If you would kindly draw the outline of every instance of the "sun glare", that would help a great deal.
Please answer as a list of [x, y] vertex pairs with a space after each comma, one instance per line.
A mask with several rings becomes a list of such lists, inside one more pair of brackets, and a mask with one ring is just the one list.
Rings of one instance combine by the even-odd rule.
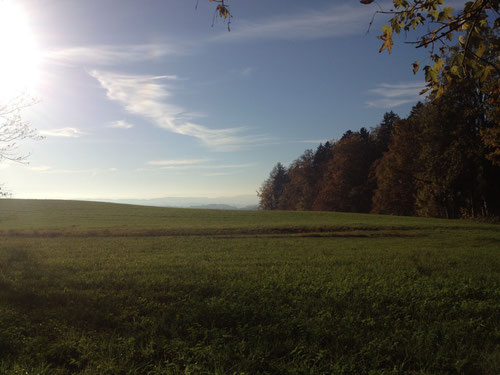
[[34, 36], [29, 27], [28, 19], [25, 13], [13, 1], [0, 0], [0, 100], [4, 101], [24, 93], [35, 95], [35, 91], [39, 76], [38, 72], [39, 58], [39, 53]]

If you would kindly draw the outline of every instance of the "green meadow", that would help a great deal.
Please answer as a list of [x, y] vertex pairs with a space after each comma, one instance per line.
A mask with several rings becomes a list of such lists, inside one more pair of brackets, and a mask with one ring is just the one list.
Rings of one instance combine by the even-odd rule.
[[321, 212], [227, 211], [162, 208], [87, 202], [0, 199], [0, 374], [319, 374], [500, 374], [500, 226], [469, 221]]

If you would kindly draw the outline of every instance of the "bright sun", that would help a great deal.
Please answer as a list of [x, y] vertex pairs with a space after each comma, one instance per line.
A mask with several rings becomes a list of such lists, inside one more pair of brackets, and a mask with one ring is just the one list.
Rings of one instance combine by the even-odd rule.
[[39, 58], [40, 55], [32, 32], [29, 28], [28, 20], [26, 14], [12, 1], [4, 0], [0, 0], [0, 100], [4, 101], [24, 93], [34, 95], [39, 76], [38, 72]]

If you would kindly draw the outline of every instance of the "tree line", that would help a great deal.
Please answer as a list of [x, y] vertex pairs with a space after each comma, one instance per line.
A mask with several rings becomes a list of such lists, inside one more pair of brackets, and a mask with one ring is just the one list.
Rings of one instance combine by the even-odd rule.
[[500, 216], [500, 160], [491, 130], [497, 129], [495, 107], [477, 87], [477, 82], [473, 80], [463, 80], [448, 85], [446, 91], [437, 98], [415, 104], [407, 118], [401, 118], [392, 111], [385, 114], [380, 124], [369, 130], [365, 128], [355, 131], [348, 130], [340, 139], [320, 144], [315, 151], [307, 150], [287, 167], [280, 163], [276, 164], [258, 191], [260, 209], [273, 210], [309, 210], [336, 211], [450, 218], [492, 216]]

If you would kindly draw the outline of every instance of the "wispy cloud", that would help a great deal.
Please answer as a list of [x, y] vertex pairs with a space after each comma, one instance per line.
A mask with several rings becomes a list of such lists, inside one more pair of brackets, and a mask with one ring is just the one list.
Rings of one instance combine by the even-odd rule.
[[206, 170], [237, 169], [241, 169], [248, 168], [255, 165], [252, 163], [247, 163], [245, 164], [236, 164], [214, 165], [178, 165], [162, 166], [161, 169], [166, 170]]
[[39, 172], [43, 172], [48, 171], [52, 169], [52, 167], [44, 165], [42, 166], [29, 166], [28, 169], [32, 171]]
[[367, 28], [370, 20], [375, 10], [370, 6], [360, 6], [358, 2], [350, 2], [348, 3], [331, 5], [321, 9], [309, 4], [309, 9], [298, 12], [294, 14], [265, 18], [261, 21], [249, 22], [240, 21], [238, 25], [234, 25], [230, 33], [221, 34], [212, 40], [239, 41], [243, 39], [265, 39], [308, 40], [321, 38], [345, 36], [364, 32]]
[[107, 124], [107, 127], [111, 128], [126, 129], [130, 129], [134, 127], [134, 125], [123, 120], [117, 120], [119, 121], [114, 121]]
[[419, 94], [426, 84], [422, 82], [404, 82], [396, 84], [382, 83], [375, 88], [368, 91], [369, 95], [374, 95], [378, 98], [369, 100], [366, 103], [368, 107], [381, 108], [391, 108], [418, 101], [423, 99]]
[[176, 76], [130, 75], [94, 70], [89, 74], [95, 78], [106, 91], [107, 96], [110, 100], [120, 103], [129, 113], [146, 117], [159, 127], [178, 134], [194, 137], [207, 146], [216, 150], [225, 151], [237, 149], [266, 140], [263, 136], [244, 135], [245, 128], [236, 128], [214, 129], [192, 122], [188, 111], [179, 106], [169, 103], [168, 99], [172, 97], [172, 82], [176, 80]]
[[149, 161], [146, 163], [147, 165], [158, 166], [178, 166], [193, 165], [197, 165], [201, 163], [205, 163], [209, 161], [209, 159], [185, 159], [183, 160], [155, 160]]
[[181, 55], [185, 54], [185, 49], [180, 48], [179, 45], [167, 44], [139, 44], [135, 45], [102, 45], [80, 46], [55, 49], [48, 51], [43, 57], [44, 59], [54, 63], [65, 65], [85, 65], [89, 64], [94, 65], [111, 65], [135, 62], [159, 60], [170, 55]]
[[187, 159], [185, 160], [173, 160], [153, 161], [149, 161], [145, 164], [153, 167], [147, 168], [139, 168], [135, 171], [142, 172], [156, 172], [164, 170], [175, 171], [193, 171], [204, 172], [200, 174], [205, 176], [212, 175], [232, 174], [235, 170], [239, 170], [254, 167], [256, 163], [228, 164], [222, 164], [210, 163], [211, 159]]
[[119, 170], [116, 168], [99, 168], [77, 169], [67, 169], [55, 168], [51, 166], [43, 165], [41, 166], [27, 166], [27, 169], [33, 172], [44, 174], [87, 174], [96, 175], [100, 173], [105, 173], [116, 172]]
[[40, 130], [39, 133], [44, 136], [53, 137], [73, 138], [77, 138], [86, 134], [88, 134], [76, 128], [72, 127], [67, 127], [63, 128], [53, 129]]

